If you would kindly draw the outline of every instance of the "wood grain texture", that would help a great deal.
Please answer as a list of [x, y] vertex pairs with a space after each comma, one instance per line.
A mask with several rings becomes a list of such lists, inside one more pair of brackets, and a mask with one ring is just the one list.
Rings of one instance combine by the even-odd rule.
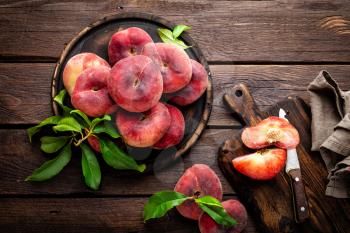
[[222, 183], [225, 194], [234, 194], [234, 192], [223, 176], [219, 168], [216, 160], [218, 147], [222, 144], [224, 140], [234, 133], [234, 129], [212, 129], [206, 130], [200, 139], [191, 150], [189, 154], [184, 156], [183, 159], [164, 170], [160, 170], [156, 167], [162, 160], [162, 154], [156, 159], [155, 164], [154, 173], [142, 174], [138, 174], [134, 172], [121, 171], [117, 171], [107, 166], [100, 156], [98, 156], [100, 162], [102, 173], [102, 179], [100, 191], [95, 192], [87, 188], [84, 183], [81, 171], [80, 152], [74, 152], [72, 160], [62, 172], [56, 177], [49, 181], [35, 183], [25, 182], [24, 179], [35, 169], [48, 159], [40, 150], [40, 144], [39, 137], [34, 138], [34, 145], [30, 144], [25, 130], [3, 129], [0, 132], [0, 143], [1, 147], [0, 156], [0, 196], [19, 195], [58, 195], [81, 194], [88, 194], [96, 196], [115, 195], [122, 195], [126, 197], [129, 195], [149, 195], [162, 190], [172, 190], [180, 176], [183, 174], [184, 170], [196, 163], [208, 164], [218, 175]]
[[[242, 125], [233, 118], [233, 113], [223, 103], [222, 97], [233, 85], [242, 82], [249, 86], [260, 109], [266, 109], [288, 95], [296, 94], [309, 101], [306, 87], [322, 69], [328, 70], [344, 90], [350, 90], [350, 3], [346, 0], [292, 0], [263, 1], [229, 0], [131, 0], [79, 0], [75, 1], [43, 0], [0, 0], [0, 128], [0, 197], [0, 232], [115, 232], [127, 233], [167, 232], [171, 233], [190, 232], [199, 232], [196, 222], [184, 219], [174, 210], [162, 219], [143, 225], [142, 210], [148, 195], [160, 190], [172, 188], [183, 171], [194, 163], [204, 163], [210, 165], [219, 176], [226, 195], [223, 199], [235, 198], [235, 193], [222, 174], [215, 160], [218, 147], [226, 139], [237, 133]], [[48, 182], [31, 184], [22, 180], [47, 159], [39, 149], [38, 137], [33, 145], [29, 144], [24, 128], [52, 115], [50, 93], [54, 65], [66, 44], [82, 29], [107, 14], [133, 11], [145, 12], [158, 15], [177, 24], [187, 24], [193, 27], [190, 34], [199, 45], [210, 65], [213, 74], [214, 98], [213, 109], [208, 126], [200, 140], [183, 160], [166, 170], [140, 176], [134, 173], [115, 171], [105, 165], [101, 166], [103, 175], [101, 190], [94, 193], [85, 187], [80, 170], [80, 155], [76, 153], [71, 163], [60, 175]], [[347, 200], [338, 200], [339, 204], [335, 204], [332, 198], [317, 199], [316, 195], [309, 197], [310, 207], [313, 211], [313, 217], [325, 232], [343, 232], [340, 227], [349, 215], [350, 208], [343, 208], [348, 205]], [[312, 173], [311, 169], [301, 171], [306, 174], [306, 190], [316, 189], [323, 193], [327, 175], [320, 169]], [[250, 219], [244, 233], [258, 232]], [[318, 177], [323, 177], [322, 181], [312, 182]], [[335, 221], [331, 224], [324, 224], [331, 219]], [[322, 213], [331, 208], [327, 216]], [[316, 229], [301, 229], [307, 232]], [[265, 213], [272, 213], [269, 208]]]
[[[176, 210], [172, 210], [165, 216], [161, 219], [150, 221], [146, 224], [143, 223], [143, 206], [147, 201], [147, 197], [121, 198], [115, 198], [111, 197], [109, 198], [27, 198], [2, 198], [0, 201], [0, 213], [7, 213], [5, 214], [0, 214], [0, 229], [5, 233], [20, 232], [34, 233], [41, 232], [61, 232], [78, 233], [85, 232], [146, 233], [199, 233], [197, 222], [185, 218], [178, 214]], [[250, 233], [257, 232], [254, 224], [249, 217], [245, 233]], [[223, 200], [232, 199], [236, 199], [236, 196], [225, 196]]]
[[[350, 227], [349, 219], [350, 215], [350, 199], [338, 199], [325, 196], [325, 189], [327, 182], [327, 171], [319, 153], [311, 152], [310, 110], [306, 104], [299, 98], [289, 98], [275, 104], [267, 113], [255, 114], [256, 110], [247, 108], [243, 110], [239, 107], [234, 109], [241, 109], [242, 112], [237, 113], [245, 117], [250, 118], [246, 123], [254, 123], [264, 118], [269, 115], [277, 115], [279, 108], [283, 108], [288, 114], [288, 119], [297, 129], [301, 138], [301, 142], [296, 149], [298, 154], [303, 180], [309, 205], [310, 214], [310, 218], [301, 224], [297, 225], [294, 220], [293, 203], [293, 198], [289, 182], [289, 176], [283, 171], [278, 174], [275, 178], [267, 182], [254, 181], [239, 173], [232, 167], [232, 158], [253, 152], [241, 143], [240, 136], [241, 132], [237, 133], [232, 139], [226, 141], [219, 151], [219, 165], [246, 206], [254, 215], [256, 221], [260, 229], [267, 233], [280, 233], [301, 232], [308, 233], [325, 232], [330, 233], [337, 232], [346, 233]], [[243, 104], [239, 100], [236, 105]], [[251, 105], [254, 109], [257, 106]]]
[[55, 61], [67, 42], [83, 28], [107, 14], [131, 11], [147, 12], [161, 16], [177, 24], [187, 24], [193, 27], [190, 33], [204, 52], [205, 57], [210, 61], [305, 61], [350, 62], [350, 45], [349, 34], [350, 7], [346, 0], [284, 1], [229, 1], [191, 0], [187, 1], [179, 0], [169, 1], [137, 0], [133, 1], [123, 0], [110, 0], [94, 1], [90, 0], [68, 1], [0, 1], [0, 52], [2, 60], [46, 60]]
[[[211, 127], [240, 127], [239, 121], [235, 120], [230, 110], [223, 104], [223, 94], [227, 92], [233, 85], [240, 83], [244, 83], [248, 85], [255, 98], [257, 104], [261, 109], [265, 109], [286, 96], [294, 94], [298, 95], [308, 102], [309, 96], [306, 90], [307, 85], [313, 80], [322, 69], [327, 70], [339, 84], [340, 88], [346, 90], [350, 90], [350, 65], [211, 65], [210, 67], [213, 77], [214, 96], [213, 107], [208, 126]], [[0, 63], [0, 124], [35, 124], [52, 115], [50, 94], [51, 80], [55, 65], [50, 63]]]

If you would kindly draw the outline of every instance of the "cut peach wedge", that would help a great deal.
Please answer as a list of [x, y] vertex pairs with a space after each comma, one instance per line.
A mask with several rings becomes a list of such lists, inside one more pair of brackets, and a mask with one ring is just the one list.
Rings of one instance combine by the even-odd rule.
[[281, 170], [284, 166], [286, 161], [286, 149], [275, 148], [273, 149], [264, 149], [251, 154], [246, 155], [237, 157], [232, 160], [233, 166], [238, 172], [253, 179], [258, 180], [268, 180], [274, 178]]

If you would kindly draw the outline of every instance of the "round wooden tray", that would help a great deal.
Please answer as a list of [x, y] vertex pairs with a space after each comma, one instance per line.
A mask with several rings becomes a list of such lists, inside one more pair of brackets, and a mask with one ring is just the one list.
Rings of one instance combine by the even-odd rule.
[[[62, 73], [66, 63], [72, 56], [82, 52], [91, 52], [96, 54], [108, 61], [108, 56], [107, 51], [108, 43], [112, 35], [119, 30], [134, 26], [141, 28], [147, 32], [155, 42], [161, 42], [157, 32], [157, 28], [166, 28], [171, 29], [176, 25], [164, 19], [150, 14], [133, 12], [131, 13], [111, 14], [104, 17], [85, 28], [67, 44], [58, 61], [54, 72], [52, 84], [52, 99], [60, 90], [64, 89], [62, 77]], [[213, 97], [212, 86], [212, 79], [208, 64], [200, 49], [186, 31], [181, 35], [181, 39], [188, 45], [193, 46], [185, 50], [191, 58], [201, 63], [207, 71], [209, 80], [207, 89], [203, 96], [194, 103], [185, 107], [179, 107], [183, 114], [185, 119], [185, 134], [183, 140], [175, 148], [171, 148], [161, 151], [148, 148], [127, 148], [129, 152], [135, 159], [153, 166], [157, 157], [156, 166], [165, 166], [177, 159], [192, 147], [205, 128], [209, 118], [212, 106]], [[55, 115], [59, 114], [58, 105], [52, 100], [53, 111]], [[67, 105], [71, 105], [68, 97], [64, 100]]]

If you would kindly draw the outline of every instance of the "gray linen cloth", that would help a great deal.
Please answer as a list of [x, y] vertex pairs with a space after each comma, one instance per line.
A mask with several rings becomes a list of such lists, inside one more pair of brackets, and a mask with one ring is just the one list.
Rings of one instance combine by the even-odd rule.
[[329, 173], [328, 178], [329, 182], [326, 188], [326, 195], [341, 198], [350, 198], [350, 91], [341, 91], [338, 85], [326, 71], [321, 71], [319, 75], [309, 84], [308, 89], [311, 99], [312, 123], [311, 127], [312, 135], [312, 151], [319, 151], [324, 161]]

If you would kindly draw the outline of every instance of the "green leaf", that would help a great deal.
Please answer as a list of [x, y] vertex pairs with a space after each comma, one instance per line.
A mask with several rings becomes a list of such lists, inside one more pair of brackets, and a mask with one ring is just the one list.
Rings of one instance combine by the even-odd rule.
[[92, 123], [88, 117], [85, 113], [77, 109], [73, 110], [69, 113], [71, 114], [74, 113], [80, 116], [84, 121], [89, 128], [92, 124]]
[[103, 121], [111, 121], [111, 116], [109, 115], [105, 115], [101, 118], [94, 118], [92, 122], [91, 128], [93, 129], [96, 125]]
[[41, 150], [47, 153], [52, 153], [56, 152], [60, 149], [69, 141], [70, 137], [66, 136], [54, 137], [49, 136], [45, 136], [40, 139], [41, 141]]
[[119, 148], [118, 148], [116, 144], [109, 140], [107, 140], [100, 138], [100, 145], [103, 158], [107, 164], [115, 169], [126, 170], [135, 170], [141, 172], [145, 171], [146, 165], [144, 164], [138, 165], [135, 160]]
[[165, 215], [168, 211], [174, 207], [179, 205], [190, 198], [180, 193], [173, 191], [164, 191], [156, 193], [150, 197], [148, 201], [144, 207], [144, 221], [146, 221], [153, 218], [159, 218]]
[[81, 159], [83, 175], [87, 186], [94, 190], [96, 190], [99, 188], [101, 180], [101, 173], [99, 164], [97, 159], [93, 151], [85, 144], [81, 144], [80, 146], [82, 150], [82, 161]]
[[64, 116], [69, 116], [72, 109], [64, 105], [63, 102], [67, 92], [64, 88], [63, 90], [60, 91], [59, 94], [54, 97], [54, 101], [62, 108]]
[[60, 91], [59, 94], [58, 94], [54, 97], [54, 101], [58, 103], [61, 107], [64, 106], [63, 101], [67, 93], [68, 92], [64, 89]]
[[170, 43], [170, 44], [174, 43], [174, 40], [172, 32], [168, 29], [160, 28], [158, 30], [158, 34], [161, 40], [165, 43]]
[[219, 200], [218, 200], [213, 197], [209, 196], [205, 196], [194, 200], [195, 201], [203, 211], [207, 213], [215, 222], [226, 227], [231, 227], [237, 224], [236, 220], [233, 219], [225, 210]]
[[186, 49], [190, 47], [191, 46], [188, 46], [182, 41], [176, 38], [174, 38], [173, 34], [170, 30], [162, 28], [159, 28], [158, 30], [158, 34], [161, 39], [164, 43], [167, 43], [174, 44], [181, 47], [181, 48]]
[[92, 132], [94, 134], [105, 133], [112, 137], [113, 138], [119, 138], [120, 136], [120, 135], [114, 126], [109, 122], [104, 122], [104, 124], [95, 126], [95, 127]]
[[188, 46], [182, 41], [178, 39], [176, 39], [175, 38], [174, 43], [184, 49], [186, 49], [191, 47], [193, 46]]
[[33, 135], [40, 131], [40, 129], [44, 126], [49, 125], [56, 124], [63, 118], [60, 116], [52, 116], [48, 118], [47, 118], [37, 125], [27, 129], [27, 132], [29, 137], [30, 143], [32, 140]]
[[162, 28], [158, 28], [158, 34], [160, 38], [161, 38], [163, 42], [168, 43], [170, 42], [168, 41], [173, 41], [174, 39], [172, 31], [168, 29]]
[[61, 119], [56, 126], [53, 127], [53, 130], [56, 131], [70, 131], [81, 132], [81, 131], [84, 127], [72, 117], [65, 117]]
[[71, 159], [71, 144], [69, 143], [62, 149], [57, 157], [44, 163], [29, 176], [24, 180], [27, 181], [42, 181], [47, 180], [55, 176], [60, 173], [63, 168], [68, 164]]
[[187, 30], [189, 30], [192, 28], [186, 25], [178, 25], [174, 27], [173, 31], [172, 35], [173, 33], [173, 36], [175, 39], [179, 37], [182, 33], [183, 32]]

